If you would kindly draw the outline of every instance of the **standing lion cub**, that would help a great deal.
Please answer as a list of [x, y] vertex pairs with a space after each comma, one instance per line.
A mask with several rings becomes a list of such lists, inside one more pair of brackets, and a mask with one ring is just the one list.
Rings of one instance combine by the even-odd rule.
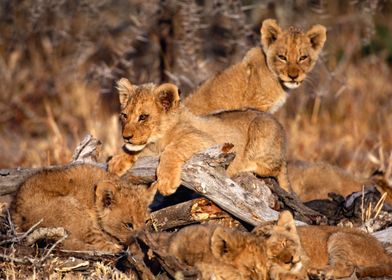
[[304, 80], [307, 74], [314, 66], [326, 40], [326, 28], [321, 25], [316, 25], [310, 28], [307, 32], [291, 27], [287, 30], [282, 29], [275, 20], [269, 19], [263, 22], [261, 29], [261, 40], [262, 48], [258, 47], [250, 49], [241, 62], [232, 66], [216, 76], [208, 80], [194, 92], [183, 101], [190, 111], [198, 115], [203, 115], [220, 111], [250, 108], [272, 113], [279, 109], [286, 101], [288, 89], [298, 88]]
[[147, 189], [141, 186], [130, 186], [115, 176], [109, 174], [100, 168], [89, 165], [81, 165], [57, 170], [46, 170], [32, 176], [23, 183], [17, 192], [14, 204], [11, 211], [12, 219], [18, 230], [25, 231], [41, 220], [40, 227], [62, 227], [69, 233], [63, 244], [65, 249], [74, 250], [94, 250], [110, 252], [120, 251], [123, 243], [127, 242], [137, 229], [143, 227], [149, 215], [148, 207], [155, 194], [154, 189]]
[[184, 163], [196, 153], [215, 144], [223, 144], [228, 142], [234, 144], [235, 158], [228, 168], [227, 173], [232, 176], [242, 171], [251, 171], [261, 176], [276, 177], [283, 188], [290, 190], [287, 174], [285, 158], [285, 136], [283, 127], [269, 114], [255, 111], [231, 111], [203, 117], [196, 116], [179, 103], [179, 95], [178, 88], [173, 84], [163, 84], [158, 86], [153, 84], [147, 84], [139, 86], [132, 85], [127, 79], [123, 78], [117, 82], [121, 107], [122, 134], [125, 148], [128, 152], [114, 157], [109, 163], [109, 171], [122, 175], [134, 162], [141, 152], [153, 145], [158, 151], [160, 158], [157, 174], [156, 186], [162, 194], [167, 195], [174, 193], [180, 183], [181, 170]]

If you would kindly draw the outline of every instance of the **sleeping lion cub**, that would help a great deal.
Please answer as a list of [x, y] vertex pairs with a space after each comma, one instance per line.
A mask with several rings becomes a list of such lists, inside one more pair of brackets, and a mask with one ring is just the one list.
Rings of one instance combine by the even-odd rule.
[[[388, 255], [380, 243], [375, 238], [368, 234], [357, 229], [328, 226], [300, 226], [296, 228], [291, 212], [285, 211], [280, 214], [279, 222], [269, 231], [263, 225], [255, 229], [254, 233], [259, 236], [271, 235], [267, 239], [276, 244], [286, 244], [282, 247], [287, 247], [289, 242], [293, 244], [291, 248], [296, 248], [297, 252], [293, 251], [286, 251], [285, 255], [283, 249], [281, 254], [274, 253], [275, 257], [275, 265], [271, 268], [271, 272], [277, 275], [284, 275], [287, 269], [284, 265], [285, 261], [296, 255], [302, 259], [301, 267], [298, 267], [297, 272], [301, 279], [306, 271], [309, 274], [329, 279], [350, 277], [355, 271], [359, 277], [379, 277], [392, 275], [392, 256]], [[290, 274], [292, 276], [295, 271], [292, 270]]]
[[[283, 228], [279, 231], [275, 231], [278, 235], [276, 239], [273, 233], [268, 240], [255, 234], [225, 227], [212, 225], [192, 225], [184, 228], [174, 233], [156, 233], [153, 238], [157, 241], [163, 251], [168, 255], [173, 256], [186, 265], [195, 267], [202, 273], [202, 279], [251, 279], [255, 280], [278, 279], [297, 279], [306, 278], [306, 273], [301, 275], [302, 263], [302, 253], [298, 248], [298, 243], [291, 243], [291, 234], [288, 229]], [[287, 234], [288, 238], [281, 238]], [[279, 267], [278, 271], [275, 267]]]
[[287, 174], [285, 158], [285, 136], [283, 127], [269, 114], [255, 111], [231, 111], [203, 117], [196, 116], [179, 103], [180, 99], [178, 89], [174, 84], [164, 84], [160, 85], [148, 84], [138, 86], [132, 85], [127, 79], [123, 78], [117, 82], [121, 106], [122, 135], [125, 143], [124, 147], [128, 152], [114, 157], [109, 163], [109, 170], [121, 176], [130, 167], [141, 153], [153, 146], [161, 157], [157, 171], [157, 180], [156, 185], [161, 194], [168, 195], [174, 193], [180, 183], [181, 170], [184, 163], [196, 153], [215, 144], [223, 144], [229, 142], [233, 144], [236, 157], [227, 170], [228, 175], [232, 176], [242, 171], [252, 171], [261, 176], [276, 177], [283, 188], [290, 190]]
[[268, 272], [266, 251], [264, 245], [258, 237], [250, 233], [220, 226], [210, 225], [192, 225], [184, 228], [174, 233], [156, 233], [155, 237], [163, 252], [168, 255], [173, 256], [182, 263], [192, 267], [196, 267], [201, 273], [201, 279], [236, 279], [240, 280], [251, 279], [267, 279]]
[[299, 87], [306, 77], [307, 73], [313, 68], [321, 51], [326, 39], [326, 28], [321, 25], [316, 25], [310, 28], [307, 32], [291, 27], [287, 30], [282, 29], [275, 20], [269, 19], [263, 22], [261, 29], [261, 41], [262, 47], [257, 47], [250, 49], [241, 62], [232, 66], [204, 83], [183, 101], [190, 111], [198, 115], [203, 115], [220, 111], [250, 108], [265, 112], [275, 112], [285, 103], [288, 90]]
[[37, 222], [43, 219], [38, 227], [62, 227], [69, 233], [63, 244], [64, 249], [75, 250], [94, 250], [110, 252], [116, 252], [122, 249], [121, 244], [126, 242], [137, 230], [143, 227], [149, 215], [148, 207], [155, 194], [154, 189], [147, 189], [141, 186], [130, 186], [115, 176], [109, 174], [100, 168], [89, 165], [80, 165], [71, 167], [54, 170], [41, 171], [28, 179], [22, 184], [17, 193], [11, 211], [12, 219], [19, 231], [26, 231]]

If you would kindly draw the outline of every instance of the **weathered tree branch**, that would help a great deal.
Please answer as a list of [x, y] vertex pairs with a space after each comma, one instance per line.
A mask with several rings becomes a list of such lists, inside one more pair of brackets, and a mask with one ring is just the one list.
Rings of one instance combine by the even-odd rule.
[[196, 223], [208, 222], [213, 220], [219, 223], [235, 227], [240, 226], [239, 222], [235, 220], [228, 214], [206, 198], [196, 198], [188, 201], [170, 206], [151, 213], [149, 223], [146, 225], [156, 231], [161, 231], [179, 227]]
[[101, 143], [91, 135], [87, 135], [82, 141], [76, 148], [71, 162], [65, 165], [57, 166], [51, 166], [35, 168], [24, 168], [2, 169], [0, 171], [0, 196], [3, 195], [14, 193], [23, 182], [31, 176], [40, 171], [45, 170], [49, 170], [54, 169], [63, 168], [67, 166], [78, 164], [91, 164], [96, 165], [101, 168], [106, 169], [106, 163], [99, 163], [95, 160], [98, 158], [99, 148]]
[[[242, 188], [235, 182], [225, 175], [224, 168], [234, 159], [234, 154], [229, 152], [229, 146], [220, 147], [216, 146], [195, 155], [184, 165], [181, 179], [184, 186], [197, 192], [208, 198], [225, 210], [242, 220], [254, 225], [267, 220], [276, 220], [278, 217], [278, 212], [271, 209], [262, 197], [258, 197]], [[125, 175], [130, 181], [140, 183], [140, 182], [149, 183], [155, 180], [155, 174], [158, 161], [156, 158], [148, 158], [146, 157], [137, 162], [133, 168]]]

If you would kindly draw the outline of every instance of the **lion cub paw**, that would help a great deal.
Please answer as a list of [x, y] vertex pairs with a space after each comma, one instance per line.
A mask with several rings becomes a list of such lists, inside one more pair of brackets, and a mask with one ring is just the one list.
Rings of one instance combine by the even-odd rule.
[[174, 178], [168, 177], [158, 177], [158, 180], [154, 183], [154, 187], [157, 188], [160, 193], [165, 196], [173, 194], [177, 189], [180, 184], [179, 180], [175, 180]]
[[129, 169], [134, 165], [135, 160], [134, 156], [123, 153], [123, 154], [116, 155], [109, 161], [108, 166], [108, 170], [109, 172], [117, 175], [120, 176], [124, 175], [127, 171]]
[[322, 269], [310, 269], [308, 272], [309, 277], [310, 279], [319, 280], [329, 280], [336, 279], [333, 276], [328, 274], [326, 270]]
[[117, 253], [122, 251], [123, 249], [124, 248], [120, 245], [114, 243], [108, 242], [104, 242], [106, 243], [100, 244], [98, 245], [99, 251], [113, 253]]

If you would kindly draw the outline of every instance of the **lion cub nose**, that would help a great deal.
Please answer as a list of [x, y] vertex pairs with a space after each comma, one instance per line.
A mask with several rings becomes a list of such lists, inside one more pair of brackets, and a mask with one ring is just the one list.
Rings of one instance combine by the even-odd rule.
[[132, 139], [133, 138], [133, 134], [128, 134], [130, 135], [124, 135], [123, 138], [128, 141]]
[[292, 80], [296, 80], [294, 79], [298, 78], [299, 74], [298, 76], [298, 72], [292, 72], [290, 73], [289, 71], [288, 75]]

